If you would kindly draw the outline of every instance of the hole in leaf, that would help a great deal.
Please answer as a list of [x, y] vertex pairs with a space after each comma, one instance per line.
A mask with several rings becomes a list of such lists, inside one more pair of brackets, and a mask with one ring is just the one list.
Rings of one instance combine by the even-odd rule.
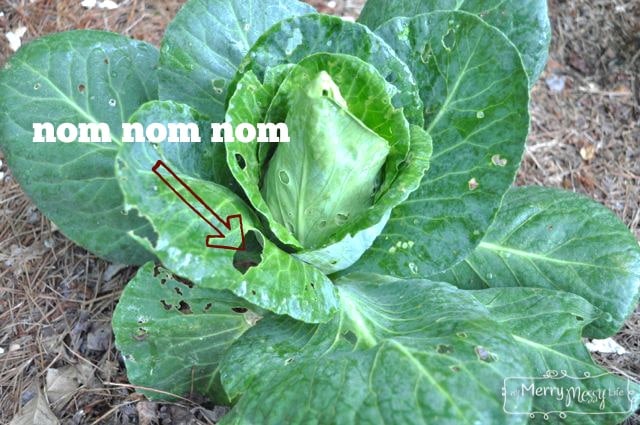
[[279, 173], [279, 178], [282, 183], [286, 185], [289, 184], [290, 180], [289, 176], [287, 172], [283, 170], [282, 169]]
[[243, 171], [246, 167], [246, 162], [243, 156], [239, 154], [236, 154], [235, 157], [238, 164]]
[[232, 312], [233, 310], [235, 313], [242, 314], [246, 313], [248, 310], [247, 308], [241, 307], [236, 307], [232, 308]]
[[161, 273], [160, 268], [160, 266], [156, 264], [153, 268], [153, 276], [156, 277]]
[[336, 216], [336, 223], [339, 225], [343, 225], [347, 222], [349, 218], [349, 214], [345, 213], [338, 213]]
[[441, 354], [453, 353], [453, 347], [449, 345], [444, 344], [440, 344], [436, 347], [436, 351]]
[[209, 311], [212, 307], [212, 303], [207, 303], [203, 310], [205, 312]]
[[338, 260], [333, 260], [329, 263], [332, 265], [334, 265], [338, 264]]
[[584, 321], [584, 318], [580, 316], [576, 316], [576, 320], [579, 321]]
[[448, 51], [451, 51], [455, 46], [456, 39], [455, 36], [455, 32], [451, 27], [446, 34], [442, 37], [442, 44], [444, 48]]
[[236, 251], [233, 258], [233, 265], [236, 270], [245, 275], [250, 268], [258, 266], [262, 262], [263, 244], [262, 235], [251, 229], [245, 236], [246, 248], [244, 251]]
[[80, 93], [84, 93], [86, 88], [87, 87], [83, 84], [79, 84], [78, 86], [78, 90]]
[[357, 336], [351, 331], [349, 331], [344, 334], [344, 339], [346, 340], [350, 343], [355, 345], [357, 342]]
[[173, 306], [172, 305], [167, 303], [165, 300], [162, 300], [160, 301], [166, 311], [171, 310]]
[[141, 341], [145, 340], [147, 337], [147, 330], [143, 328], [139, 328], [137, 333], [138, 334], [134, 335], [134, 339]]
[[310, 285], [314, 290], [315, 288], [315, 283], [313, 282], [311, 282]]
[[182, 296], [183, 294], [181, 290], [179, 289], [181, 288], [175, 287], [174, 289], [177, 294]]
[[109, 59], [107, 58], [104, 59], [104, 64], [109, 64]]
[[287, 358], [284, 363], [286, 365], [288, 365], [294, 361], [294, 359], [292, 358]]
[[327, 97], [329, 96], [329, 91], [326, 89], [325, 88], [322, 92], [322, 96]]
[[251, 290], [252, 295], [256, 296], [254, 295], [256, 295], [256, 291], [255, 290]]
[[178, 311], [184, 314], [192, 314], [191, 308], [190, 308], [189, 304], [184, 301], [180, 301], [180, 303], [178, 307]]
[[494, 165], [500, 167], [504, 167], [508, 164], [508, 160], [501, 157], [501, 155], [497, 154], [493, 156], [492, 156], [491, 160]]
[[189, 281], [186, 279], [175, 276], [173, 278], [177, 281], [181, 283], [191, 289], [192, 288], [194, 287], [193, 283]]
[[219, 95], [223, 93], [226, 83], [224, 79], [217, 79], [212, 81], [213, 91], [217, 94]]
[[486, 349], [484, 347], [480, 346], [476, 346], [475, 349], [476, 354], [479, 360], [486, 362], [492, 362], [496, 360], [496, 357]]
[[459, 372], [461, 370], [460, 367], [456, 366], [450, 366], [450, 369], [454, 372]]

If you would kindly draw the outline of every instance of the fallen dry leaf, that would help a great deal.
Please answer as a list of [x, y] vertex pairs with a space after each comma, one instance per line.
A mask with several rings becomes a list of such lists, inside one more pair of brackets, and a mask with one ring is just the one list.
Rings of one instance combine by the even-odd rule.
[[586, 145], [580, 149], [580, 154], [583, 160], [587, 161], [591, 161], [595, 158], [596, 154], [596, 149], [594, 145], [589, 144], [587, 145]]
[[77, 388], [81, 385], [80, 382], [77, 369], [73, 366], [68, 366], [58, 369], [51, 368], [47, 370], [46, 379], [46, 390], [49, 400], [53, 403], [59, 403], [64, 404], [73, 397]]
[[91, 330], [87, 335], [86, 344], [86, 348], [89, 350], [98, 351], [102, 352], [107, 350], [110, 346], [112, 336], [111, 325], [110, 323], [104, 323], [100, 325], [94, 325]]
[[157, 425], [159, 422], [158, 411], [158, 407], [157, 403], [142, 401], [136, 405], [138, 415], [139, 425]]
[[71, 365], [56, 369], [51, 368], [47, 370], [46, 381], [46, 390], [48, 398], [52, 403], [56, 403], [60, 406], [63, 405], [73, 397], [80, 386], [90, 386], [94, 380], [93, 368], [89, 365], [81, 363], [77, 365]]
[[13, 418], [9, 424], [10, 425], [59, 425], [60, 422], [50, 409], [47, 401], [42, 392], [38, 389], [37, 393], [34, 398], [25, 404], [20, 413]]

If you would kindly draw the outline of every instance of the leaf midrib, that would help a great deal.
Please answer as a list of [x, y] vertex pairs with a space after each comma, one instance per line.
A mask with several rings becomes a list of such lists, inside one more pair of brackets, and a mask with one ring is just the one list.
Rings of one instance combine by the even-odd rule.
[[478, 245], [480, 249], [484, 249], [495, 252], [502, 252], [533, 260], [538, 260], [566, 266], [574, 266], [594, 268], [609, 270], [619, 271], [619, 268], [605, 266], [603, 265], [587, 263], [582, 262], [551, 257], [541, 254], [509, 247], [488, 242], [482, 242]]

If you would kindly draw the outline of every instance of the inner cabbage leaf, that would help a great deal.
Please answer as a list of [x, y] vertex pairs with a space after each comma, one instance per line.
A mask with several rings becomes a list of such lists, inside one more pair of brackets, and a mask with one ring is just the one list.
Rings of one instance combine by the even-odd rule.
[[292, 142], [279, 145], [270, 161], [262, 189], [265, 198], [275, 219], [288, 228], [305, 248], [320, 247], [340, 228], [349, 224], [372, 205], [380, 182], [380, 174], [390, 150], [389, 143], [367, 127], [348, 110], [348, 106], [339, 89], [327, 72], [321, 71], [312, 81], [290, 95], [289, 109], [286, 120]]

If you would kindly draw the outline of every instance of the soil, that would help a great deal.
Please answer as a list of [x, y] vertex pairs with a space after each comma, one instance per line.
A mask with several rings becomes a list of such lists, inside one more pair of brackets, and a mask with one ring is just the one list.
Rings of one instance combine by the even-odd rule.
[[[72, 389], [50, 406], [53, 412], [64, 424], [142, 424], [163, 423], [212, 424], [225, 411], [206, 409], [195, 402], [160, 404], [148, 402], [129, 385], [110, 330], [110, 318], [123, 286], [136, 270], [104, 262], [68, 241], [33, 205], [14, 180], [0, 152], [0, 349], [0, 423], [8, 423], [28, 401], [42, 397], [41, 390], [56, 385]], [[532, 129], [518, 183], [558, 187], [583, 193], [613, 209], [640, 238], [640, 3], [636, 0], [549, 0], [554, 34], [548, 67], [532, 94]], [[166, 26], [183, 2], [175, 0], [160, 1], [124, 0], [113, 10], [82, 7], [79, 0], [0, 0], [0, 67], [12, 53], [4, 34], [21, 26], [27, 27], [22, 42], [53, 32], [81, 28], [107, 29], [158, 44]], [[614, 339], [628, 351], [623, 355], [595, 355], [597, 361], [614, 372], [640, 382], [640, 311], [635, 312]], [[356, 17], [361, 7], [361, 0], [323, 1], [309, 1], [323, 12]], [[640, 424], [640, 416], [627, 421]]]

